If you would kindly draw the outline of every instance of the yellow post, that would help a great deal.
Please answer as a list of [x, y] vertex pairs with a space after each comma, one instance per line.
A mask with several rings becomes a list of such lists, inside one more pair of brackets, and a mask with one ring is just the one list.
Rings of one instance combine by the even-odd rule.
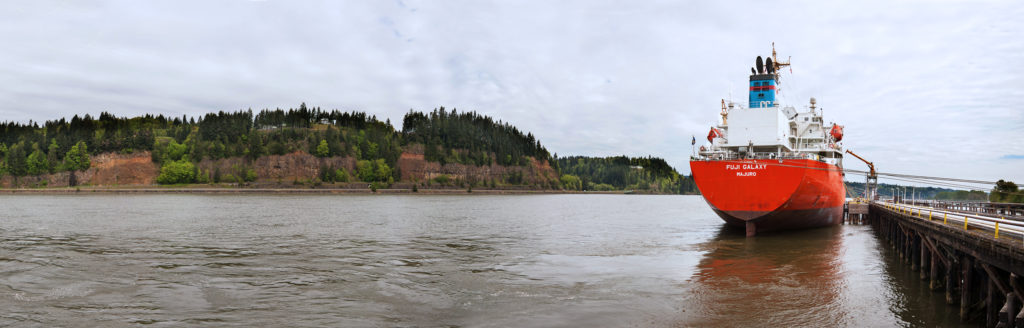
[[967, 230], [968, 228], [968, 217], [964, 216], [964, 230]]
[[944, 217], [943, 222], [945, 224], [947, 224], [947, 219], [948, 213], [944, 213]]
[[929, 214], [928, 220], [931, 221], [932, 219], [932, 212], [930, 209]]
[[995, 231], [994, 238], [997, 239], [999, 238], [999, 222], [996, 222], [995, 225]]

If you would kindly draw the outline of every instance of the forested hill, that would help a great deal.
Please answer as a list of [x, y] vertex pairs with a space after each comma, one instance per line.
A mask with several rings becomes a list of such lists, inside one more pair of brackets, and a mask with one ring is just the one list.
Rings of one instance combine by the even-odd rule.
[[[980, 191], [976, 191], [956, 190], [947, 188], [929, 187], [904, 186], [882, 183], [878, 184], [878, 194], [883, 198], [890, 198], [897, 194], [901, 195], [905, 192], [906, 198], [909, 199], [913, 198], [925, 200], [970, 200], [983, 201], [988, 199], [987, 193]], [[863, 182], [857, 182], [845, 181], [848, 197], [863, 197], [865, 185]]]
[[667, 193], [684, 194], [695, 194], [699, 192], [691, 177], [681, 175], [664, 160], [660, 158], [650, 157], [629, 157], [625, 156], [603, 157], [569, 156], [571, 157], [556, 158], [557, 165], [562, 175], [562, 183], [572, 189], [601, 191], [614, 190], [648, 190]]
[[[209, 113], [201, 117], [171, 117], [148, 115], [132, 118], [117, 117], [103, 112], [97, 119], [88, 115], [46, 122], [42, 125], [32, 122], [25, 124], [10, 122], [0, 124], [0, 150], [4, 160], [0, 165], [0, 172], [17, 176], [69, 170], [60, 160], [76, 145], [93, 155], [112, 152], [121, 153], [152, 151], [154, 162], [181, 161], [199, 162], [205, 159], [219, 159], [231, 157], [243, 157], [251, 159], [270, 154], [281, 155], [296, 151], [306, 151], [324, 156], [335, 155], [353, 155], [360, 159], [396, 161], [400, 153], [399, 138], [392, 125], [360, 112], [347, 113], [307, 108], [304, 104], [297, 109], [281, 110], [264, 110], [254, 116], [253, 110]], [[326, 150], [317, 149], [321, 141], [327, 141]], [[21, 154], [28, 154], [28, 164], [20, 161]]]
[[[37, 123], [0, 122], [0, 186], [26, 186], [25, 181], [34, 181], [32, 186], [75, 184], [75, 173], [90, 170], [90, 159], [111, 153], [126, 161], [133, 161], [148, 151], [147, 165], [155, 168], [148, 183], [173, 184], [208, 183], [255, 183], [275, 181], [279, 186], [287, 180], [296, 184], [366, 182], [388, 185], [399, 182], [425, 187], [583, 189], [592, 182], [595, 187], [587, 190], [630, 189], [678, 192], [684, 180], [660, 158], [624, 159], [631, 164], [643, 167], [642, 173], [622, 169], [619, 160], [611, 160], [601, 169], [592, 169], [598, 162], [588, 162], [591, 169], [569, 165], [565, 177], [557, 170], [560, 166], [536, 137], [509, 124], [476, 113], [439, 108], [429, 112], [410, 111], [403, 118], [403, 128], [398, 132], [388, 119], [382, 120], [363, 112], [345, 112], [301, 105], [297, 108], [217, 112], [194, 117], [173, 117], [149, 114], [131, 118], [115, 116], [105, 112], [96, 117], [85, 115]], [[112, 173], [113, 182], [96, 182], [101, 173], [85, 175], [95, 179], [86, 184], [131, 183], [124, 172]]]
[[[426, 160], [444, 163], [455, 162], [466, 164], [484, 165], [495, 161], [500, 165], [526, 165], [526, 157], [548, 160], [550, 154], [531, 133], [524, 134], [515, 127], [507, 123], [495, 122], [492, 118], [472, 112], [459, 113], [454, 109], [449, 112], [442, 107], [429, 113], [423, 113], [411, 111], [404, 116], [402, 133], [404, 143], [418, 143], [424, 145]], [[465, 154], [445, 152], [444, 149], [458, 149], [467, 150]]]

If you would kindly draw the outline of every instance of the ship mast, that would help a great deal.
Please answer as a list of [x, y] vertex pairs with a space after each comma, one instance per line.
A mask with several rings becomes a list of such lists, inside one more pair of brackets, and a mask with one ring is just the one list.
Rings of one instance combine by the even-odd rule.
[[790, 66], [791, 56], [784, 62], [780, 62], [777, 58], [777, 54], [774, 46], [774, 42], [772, 42], [772, 64], [774, 69], [772, 70], [775, 74], [776, 81], [779, 76], [778, 70], [783, 67]]
[[722, 99], [722, 109], [721, 113], [722, 119], [722, 123], [723, 125], [727, 125], [727, 119], [728, 113], [724, 99]]

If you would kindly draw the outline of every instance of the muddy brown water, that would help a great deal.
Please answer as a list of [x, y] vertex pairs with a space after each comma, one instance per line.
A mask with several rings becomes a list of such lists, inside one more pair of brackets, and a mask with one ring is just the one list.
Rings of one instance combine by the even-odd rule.
[[0, 203], [0, 326], [77, 327], [112, 326], [331, 326], [360, 327], [453, 326], [476, 327], [880, 326], [959, 326], [955, 308], [946, 306], [940, 293], [932, 292], [865, 226], [847, 225], [745, 238], [741, 232], [726, 228], [699, 196], [576, 195], [134, 195], [104, 194], [100, 195], [2, 195]]

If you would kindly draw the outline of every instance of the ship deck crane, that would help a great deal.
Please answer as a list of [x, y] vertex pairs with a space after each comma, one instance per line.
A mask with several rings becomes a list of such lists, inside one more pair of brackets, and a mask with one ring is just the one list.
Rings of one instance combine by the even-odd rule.
[[846, 152], [860, 160], [864, 162], [868, 166], [869, 170], [866, 181], [865, 190], [865, 197], [870, 200], [874, 200], [877, 196], [877, 174], [873, 162], [868, 161], [865, 159], [849, 150], [846, 150]]

